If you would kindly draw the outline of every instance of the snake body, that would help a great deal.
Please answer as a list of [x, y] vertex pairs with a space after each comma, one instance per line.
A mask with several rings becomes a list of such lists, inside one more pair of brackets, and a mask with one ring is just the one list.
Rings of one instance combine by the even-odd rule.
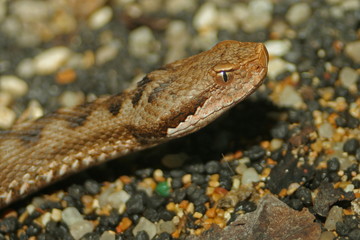
[[114, 96], [102, 97], [92, 102], [69, 109], [61, 109], [36, 120], [32, 122], [15, 125], [11, 130], [0, 132], [0, 209], [25, 196], [66, 176], [86, 168], [129, 153], [157, 145], [166, 141], [189, 134], [205, 126], [231, 107], [248, 96], [260, 86], [267, 73], [268, 56], [265, 46], [260, 43], [247, 43], [228, 40], [219, 43], [209, 50], [182, 60], [176, 61], [146, 75], [134, 88], [126, 90]]

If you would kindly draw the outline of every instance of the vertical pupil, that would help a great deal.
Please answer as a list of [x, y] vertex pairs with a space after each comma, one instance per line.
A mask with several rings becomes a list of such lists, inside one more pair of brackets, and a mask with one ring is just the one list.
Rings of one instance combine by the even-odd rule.
[[228, 81], [228, 77], [226, 72], [224, 71], [222, 71], [222, 75], [224, 82], [227, 82]]

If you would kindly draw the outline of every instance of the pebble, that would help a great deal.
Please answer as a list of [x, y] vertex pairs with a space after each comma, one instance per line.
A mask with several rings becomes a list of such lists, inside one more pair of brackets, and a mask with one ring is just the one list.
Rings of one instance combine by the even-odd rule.
[[279, 94], [278, 101], [278, 105], [284, 107], [288, 107], [299, 108], [303, 103], [303, 101], [299, 93], [293, 86], [288, 85], [286, 86], [285, 86]]
[[319, 136], [324, 138], [331, 139], [333, 135], [334, 131], [332, 126], [331, 124], [326, 122], [326, 123], [321, 124], [318, 129]]
[[62, 220], [69, 226], [70, 226], [76, 222], [84, 220], [83, 219], [83, 218], [79, 211], [76, 208], [72, 207], [67, 207], [69, 208], [65, 208], [62, 212]]
[[16, 116], [15, 112], [8, 108], [0, 105], [0, 117], [1, 115], [0, 122], [0, 128], [5, 129], [7, 129], [11, 127], [15, 121], [16, 117]]
[[342, 85], [347, 88], [349, 89], [354, 88], [357, 81], [359, 77], [359, 75], [357, 71], [349, 67], [345, 67], [341, 69], [339, 75], [339, 79]]
[[171, 221], [166, 221], [160, 220], [158, 224], [156, 225], [157, 233], [158, 234], [160, 235], [161, 233], [165, 232], [170, 234], [174, 232], [176, 229], [176, 228], [175, 224]]
[[62, 215], [62, 219], [69, 228], [71, 234], [76, 240], [81, 238], [84, 235], [89, 232], [92, 232], [94, 228], [93, 224], [89, 221], [83, 220], [83, 217], [77, 209], [73, 207], [68, 207], [63, 210]]
[[291, 42], [288, 40], [269, 40], [265, 42], [265, 46], [267, 47], [268, 52], [270, 56], [275, 56], [279, 57], [283, 56], [288, 53], [291, 47]]
[[93, 29], [98, 29], [102, 27], [108, 23], [111, 19], [113, 15], [113, 11], [112, 10], [109, 6], [105, 6], [95, 11], [89, 18], [88, 22], [89, 26]]
[[150, 239], [151, 239], [155, 236], [157, 231], [156, 226], [156, 225], [147, 219], [143, 217], [141, 217], [138, 223], [134, 228], [132, 231], [133, 235], [136, 236], [137, 236], [138, 233], [142, 231], [146, 232]]
[[186, 57], [186, 49], [190, 41], [191, 37], [188, 31], [187, 26], [183, 21], [171, 21], [168, 26], [166, 30], [166, 39], [169, 45], [169, 48], [166, 54], [164, 62], [169, 63], [182, 58]]
[[108, 200], [108, 202], [113, 208], [118, 209], [120, 205], [125, 203], [130, 199], [130, 195], [126, 192], [124, 190], [120, 190], [122, 191], [115, 192], [109, 195], [107, 202]]
[[217, 24], [218, 10], [213, 2], [206, 2], [199, 8], [195, 15], [193, 19], [193, 25], [197, 31], [201, 34], [203, 34], [209, 31], [213, 31], [217, 29]]
[[66, 91], [60, 95], [59, 98], [59, 102], [62, 107], [66, 107], [68, 108], [76, 106], [81, 104], [85, 102], [85, 96], [83, 92], [79, 91], [75, 92], [71, 91]]
[[357, 198], [351, 202], [351, 209], [358, 215], [360, 215], [360, 198]]
[[156, 41], [155, 37], [152, 32], [151, 29], [145, 26], [141, 26], [143, 27], [136, 28], [135, 30], [131, 31], [128, 38], [129, 44], [128, 50], [131, 55], [137, 58], [144, 58], [150, 63], [148, 64], [154, 63], [158, 61], [160, 55], [158, 53], [160, 47], [158, 42]]
[[265, 29], [271, 21], [272, 19], [272, 14], [273, 6], [271, 1], [267, 0], [254, 0], [249, 2], [247, 10], [248, 15], [247, 16], [242, 23], [243, 30], [250, 33], [254, 32], [258, 30]]
[[350, 138], [352, 139], [348, 139], [344, 144], [343, 147], [343, 151], [348, 153], [349, 154], [353, 155], [357, 152], [356, 151], [360, 146], [359, 140], [358, 140], [354, 138]]
[[320, 236], [319, 240], [332, 240], [336, 237], [335, 236], [332, 232], [326, 231], [324, 232], [322, 232]]
[[60, 209], [54, 208], [53, 210], [52, 208], [51, 215], [51, 220], [56, 221], [54, 222], [58, 222], [61, 221], [62, 217], [62, 211]]
[[269, 60], [268, 67], [268, 76], [270, 79], [274, 79], [279, 75], [287, 70], [288, 70], [288, 63], [284, 60], [280, 58], [272, 58]]
[[70, 234], [75, 238], [73, 239], [77, 240], [79, 239], [87, 233], [92, 232], [94, 229], [94, 227], [92, 223], [88, 221], [84, 220], [76, 222], [75, 223], [69, 226], [68, 226], [70, 230]]
[[25, 95], [28, 91], [28, 87], [27, 83], [23, 80], [13, 75], [5, 75], [0, 77], [0, 90], [11, 94], [11, 95], [15, 97], [19, 97]]
[[328, 171], [335, 172], [337, 172], [340, 168], [340, 163], [338, 159], [336, 158], [332, 158], [328, 160], [327, 163], [327, 167]]
[[69, 58], [71, 54], [71, 50], [66, 47], [61, 46], [57, 46], [46, 50], [42, 52], [34, 58], [34, 66], [37, 74], [44, 75], [50, 74], [55, 72], [56, 71], [62, 66], [64, 65]]
[[111, 42], [110, 43], [100, 47], [101, 48], [97, 49], [95, 57], [97, 66], [98, 65], [102, 65], [114, 59], [118, 54], [121, 48], [121, 44], [120, 41], [115, 40]]
[[241, 179], [241, 182], [243, 185], [250, 184], [254, 182], [258, 182], [260, 179], [258, 174], [254, 168], [249, 168], [244, 171], [244, 172]]
[[360, 240], [360, 229], [355, 229], [351, 231], [348, 236], [349, 236], [350, 240]]
[[99, 240], [115, 240], [115, 236], [116, 237], [114, 232], [110, 231], [106, 231], [101, 235]]
[[177, 154], [168, 154], [164, 156], [161, 160], [162, 164], [167, 167], [171, 169], [173, 169], [181, 167], [188, 158], [188, 155], [184, 153], [181, 153]]
[[270, 150], [273, 151], [274, 151], [281, 148], [284, 142], [284, 141], [280, 139], [275, 138], [271, 140], [270, 145]]
[[166, 5], [165, 7], [167, 12], [174, 15], [184, 12], [192, 12], [197, 8], [196, 4], [197, 3], [192, 0], [173, 0], [169, 1], [166, 1]]
[[336, 229], [336, 224], [337, 222], [341, 222], [343, 221], [342, 216], [343, 209], [342, 208], [337, 206], [333, 206], [330, 210], [325, 222], [324, 226], [328, 231], [332, 231]]
[[17, 67], [16, 71], [19, 76], [24, 78], [28, 78], [32, 77], [35, 73], [35, 69], [33, 59], [28, 58], [24, 58], [26, 59], [21, 60]]
[[356, 63], [360, 64], [360, 40], [352, 42], [346, 44], [345, 49], [345, 53]]
[[290, 7], [285, 16], [286, 20], [290, 22], [290, 24], [294, 25], [298, 25], [304, 22], [309, 18], [311, 13], [311, 9], [308, 3], [303, 3], [299, 2], [301, 3], [297, 3]]

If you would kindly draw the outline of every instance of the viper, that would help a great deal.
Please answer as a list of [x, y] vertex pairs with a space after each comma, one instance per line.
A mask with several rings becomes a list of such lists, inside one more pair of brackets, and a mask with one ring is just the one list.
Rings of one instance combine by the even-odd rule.
[[31, 122], [19, 123], [11, 129], [0, 132], [0, 209], [17, 200], [23, 198], [31, 193], [64, 177], [86, 168], [120, 156], [154, 146], [175, 138], [184, 136], [204, 127], [226, 111], [255, 91], [262, 83], [266, 75], [269, 57], [265, 46], [261, 43], [241, 42], [229, 40], [219, 43], [209, 50], [187, 58], [173, 62], [147, 74], [136, 86], [112, 96], [101, 97], [92, 102], [87, 103], [68, 109], [60, 109]]

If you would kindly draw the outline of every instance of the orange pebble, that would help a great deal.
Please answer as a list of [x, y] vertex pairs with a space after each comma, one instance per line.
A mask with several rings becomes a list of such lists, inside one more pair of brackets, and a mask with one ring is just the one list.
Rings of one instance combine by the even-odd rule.
[[215, 208], [211, 208], [206, 211], [206, 216], [210, 218], [214, 218], [216, 215], [216, 209]]
[[127, 229], [132, 225], [132, 221], [129, 218], [125, 217], [121, 220], [121, 221], [116, 228], [116, 232], [119, 233], [123, 232]]
[[174, 238], [179, 238], [180, 236], [180, 230], [178, 229], [170, 235]]
[[60, 84], [67, 84], [71, 83], [75, 81], [77, 76], [75, 71], [72, 69], [65, 69], [65, 70], [58, 72], [56, 76], [56, 82]]
[[128, 176], [121, 176], [120, 179], [124, 184], [127, 184], [132, 182], [131, 178]]
[[182, 200], [179, 205], [180, 208], [185, 209], [188, 207], [189, 203], [190, 202], [186, 200]]

